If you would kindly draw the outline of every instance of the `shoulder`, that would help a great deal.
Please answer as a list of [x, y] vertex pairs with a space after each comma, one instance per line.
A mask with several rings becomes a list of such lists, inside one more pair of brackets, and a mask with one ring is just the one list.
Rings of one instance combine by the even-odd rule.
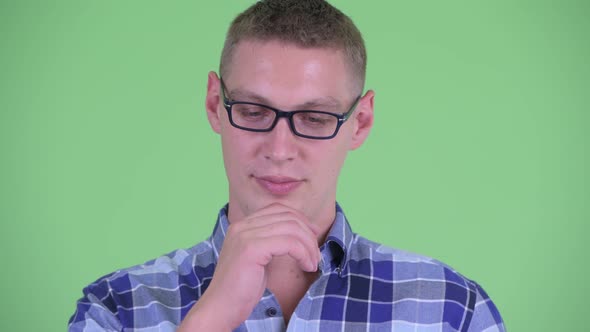
[[394, 282], [398, 283], [403, 282], [407, 284], [414, 283], [418, 285], [430, 284], [428, 290], [435, 286], [439, 288], [446, 288], [445, 296], [453, 296], [458, 292], [462, 293], [463, 297], [470, 291], [475, 288], [475, 283], [458, 272], [448, 265], [440, 261], [430, 257], [407, 251], [394, 248], [371, 241], [356, 234], [350, 252], [349, 262], [351, 270], [358, 269], [365, 269], [369, 266], [365, 263], [370, 262], [371, 271], [357, 271], [359, 272], [368, 273], [386, 282]]
[[[349, 271], [350, 275], [361, 274], [369, 275], [372, 280], [373, 288], [378, 287], [380, 293], [392, 294], [391, 299], [387, 298], [410, 312], [419, 307], [428, 312], [435, 313], [447, 324], [458, 330], [471, 330], [475, 327], [492, 331], [504, 331], [503, 323], [497, 308], [480, 285], [473, 280], [466, 277], [447, 264], [430, 257], [394, 248], [377, 243], [355, 234], [355, 238], [349, 252]], [[417, 322], [422, 318], [416, 317]]]
[[215, 265], [215, 256], [209, 241], [204, 241], [188, 249], [179, 249], [145, 263], [116, 271], [100, 278], [83, 289], [83, 296], [77, 303], [77, 310], [70, 320], [70, 325], [78, 323], [87, 326], [90, 320], [102, 326], [133, 326], [134, 316], [141, 315], [148, 317], [153, 314], [173, 314], [192, 301], [196, 300], [193, 296], [189, 298], [182, 294], [201, 294], [207, 286], [212, 277]]
[[404, 279], [426, 274], [431, 277], [442, 277], [443, 273], [447, 273], [465, 282], [468, 280], [448, 265], [436, 259], [423, 255], [391, 247], [372, 241], [357, 234], [356, 233], [349, 252], [349, 260], [356, 261], [369, 260], [377, 265], [395, 266], [398, 271], [404, 274], [396, 277]]
[[110, 284], [110, 288], [115, 291], [123, 291], [142, 286], [151, 286], [163, 288], [169, 288], [174, 286], [191, 275], [202, 276], [207, 276], [213, 272], [215, 261], [211, 246], [208, 241], [204, 241], [188, 249], [178, 249], [154, 259], [148, 261], [142, 264], [118, 270], [105, 276], [100, 278], [89, 286], [106, 283]]

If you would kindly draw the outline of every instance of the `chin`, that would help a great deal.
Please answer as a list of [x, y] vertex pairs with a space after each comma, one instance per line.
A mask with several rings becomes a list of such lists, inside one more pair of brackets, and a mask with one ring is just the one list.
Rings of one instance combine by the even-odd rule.
[[303, 212], [306, 205], [299, 199], [291, 195], [289, 196], [274, 196], [260, 195], [254, 200], [246, 202], [245, 206], [247, 206], [248, 210], [248, 215], [256, 211], [275, 203], [281, 204], [293, 209]]

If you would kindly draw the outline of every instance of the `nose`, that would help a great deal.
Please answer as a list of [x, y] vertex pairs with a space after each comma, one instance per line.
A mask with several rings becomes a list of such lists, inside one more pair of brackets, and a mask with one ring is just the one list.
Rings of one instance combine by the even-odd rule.
[[298, 139], [292, 132], [287, 119], [285, 118], [281, 118], [271, 132], [268, 132], [268, 136], [266, 138], [264, 154], [265, 158], [274, 162], [282, 162], [294, 160], [298, 155], [297, 141]]

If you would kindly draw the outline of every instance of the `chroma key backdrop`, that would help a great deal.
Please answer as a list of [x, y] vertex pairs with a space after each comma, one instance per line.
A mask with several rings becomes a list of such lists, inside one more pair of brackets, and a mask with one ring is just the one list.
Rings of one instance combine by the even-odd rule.
[[[589, 284], [588, 279], [590, 203], [590, 36], [589, 1], [502, 0], [494, 1], [332, 1], [354, 19], [366, 40], [369, 61], [366, 88], [375, 90], [375, 126], [366, 144], [349, 155], [339, 183], [339, 201], [350, 219], [353, 230], [373, 240], [440, 259], [481, 284], [496, 303], [510, 331], [587, 331]], [[193, 246], [210, 235], [218, 211], [228, 197], [219, 136], [213, 133], [206, 120], [204, 105], [207, 72], [217, 69], [225, 32], [234, 16], [254, 1], [28, 1], [1, 1], [0, 7], [0, 209], [2, 257], [0, 331], [64, 331], [84, 286], [114, 270], [141, 263], [178, 248]]]

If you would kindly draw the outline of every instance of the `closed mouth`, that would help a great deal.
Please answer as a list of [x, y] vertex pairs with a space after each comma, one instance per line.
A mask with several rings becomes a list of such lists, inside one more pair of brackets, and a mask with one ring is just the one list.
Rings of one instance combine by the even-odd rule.
[[285, 176], [279, 176], [274, 175], [270, 176], [253, 176], [256, 180], [258, 184], [268, 192], [274, 195], [286, 195], [292, 192], [304, 182], [303, 180]]

